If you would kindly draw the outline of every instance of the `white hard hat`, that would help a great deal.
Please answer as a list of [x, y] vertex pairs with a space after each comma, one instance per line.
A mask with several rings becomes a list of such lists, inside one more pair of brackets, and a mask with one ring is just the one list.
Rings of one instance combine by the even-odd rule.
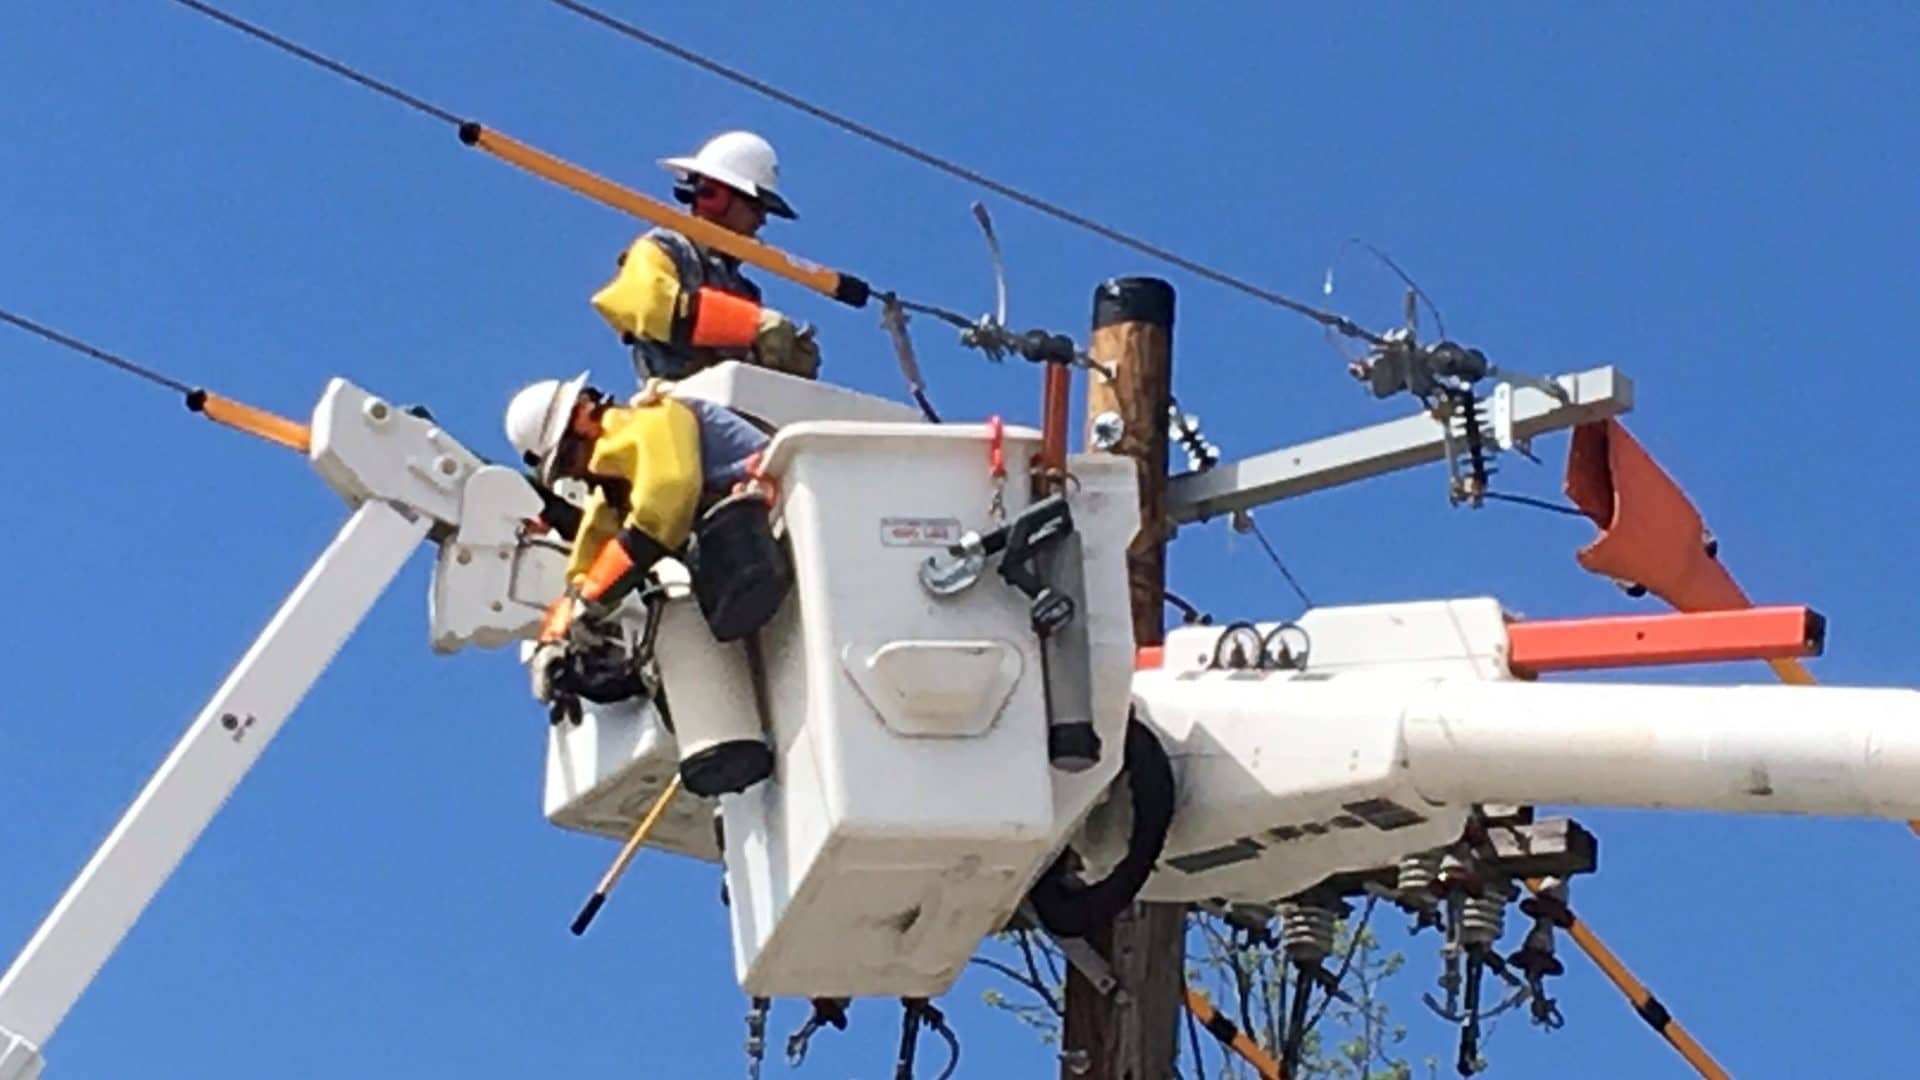
[[798, 217], [778, 191], [779, 175], [777, 155], [769, 142], [757, 134], [746, 131], [731, 131], [709, 139], [694, 155], [661, 159], [660, 164], [683, 179], [691, 175], [703, 176], [724, 184], [760, 202], [770, 214], [791, 219]]
[[575, 405], [587, 383], [588, 373], [583, 372], [575, 378], [564, 382], [552, 379], [536, 382], [519, 391], [510, 401], [505, 418], [506, 433], [510, 443], [526, 463], [534, 466], [541, 483], [550, 483], [555, 453], [571, 420]]

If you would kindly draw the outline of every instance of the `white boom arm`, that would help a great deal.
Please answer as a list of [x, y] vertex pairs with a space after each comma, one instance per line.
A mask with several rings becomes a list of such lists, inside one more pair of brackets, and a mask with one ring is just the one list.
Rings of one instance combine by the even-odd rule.
[[[190, 727], [0, 980], [0, 1080], [32, 1080], [42, 1071], [42, 1048], [130, 928], [420, 542], [430, 538], [440, 545], [430, 602], [431, 643], [437, 651], [499, 646], [531, 635], [548, 603], [562, 591], [565, 549], [522, 528], [542, 510], [538, 496], [517, 470], [488, 464], [424, 416], [401, 409], [339, 378], [330, 382], [313, 412], [310, 462], [354, 510], [352, 515]], [[901, 405], [820, 384], [726, 363], [680, 385], [682, 394], [720, 399], [777, 423], [821, 414], [878, 422], [918, 416]]]
[[1447, 680], [1430, 685], [1407, 710], [1402, 727], [1408, 772], [1421, 796], [1439, 802], [1508, 802], [1912, 819], [1920, 815], [1920, 692], [1904, 689], [1773, 686], [1701, 687], [1557, 683], [1545, 685]]
[[[485, 464], [433, 425], [336, 378], [323, 395], [313, 418], [312, 463], [355, 510], [253, 644], [0, 979], [0, 1080], [30, 1080], [42, 1071], [41, 1049], [112, 952], [414, 550], [431, 533], [445, 541], [442, 562], [453, 580], [474, 582], [459, 605], [435, 597], [435, 642], [497, 644], [539, 616], [538, 603], [515, 601], [517, 582], [542, 579], [520, 592], [540, 592], [558, 555], [535, 545], [516, 551], [513, 527], [539, 510], [536, 495], [513, 471]], [[474, 603], [485, 609], [490, 627], [470, 628]]]
[[366, 502], [359, 507], [280, 608], [47, 917], [0, 984], [0, 1079], [31, 1078], [38, 1070], [37, 1053], [159, 889], [425, 535], [431, 521], [405, 515], [384, 503]]
[[[1333, 874], [1378, 867], [1455, 840], [1473, 804], [1534, 804], [1877, 817], [1902, 820], [1920, 816], [1920, 690], [1761, 686], [1677, 686], [1517, 681], [1506, 667], [1507, 626], [1497, 601], [1477, 599], [1316, 609], [1300, 620], [1313, 647], [1304, 670], [1247, 669], [1213, 663], [1219, 628], [1183, 629], [1169, 635], [1165, 668], [1138, 673], [1133, 688], [1141, 716], [1159, 733], [1171, 757], [1181, 794], [1163, 857], [1144, 894], [1153, 900], [1266, 903], [1311, 887]], [[1124, 846], [1124, 823], [1094, 818], [1079, 847], [1110, 863]]]

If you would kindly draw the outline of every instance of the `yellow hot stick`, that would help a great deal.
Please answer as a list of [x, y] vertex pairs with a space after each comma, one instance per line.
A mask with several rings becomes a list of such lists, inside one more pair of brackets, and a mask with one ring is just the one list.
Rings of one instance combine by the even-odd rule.
[[773, 247], [677, 209], [474, 122], [464, 123], [458, 128], [461, 141], [553, 183], [660, 226], [676, 230], [697, 243], [712, 248], [853, 307], [864, 307], [872, 293], [869, 284], [856, 276], [804, 262]]
[[571, 931], [576, 937], [583, 934], [604, 904], [609, 894], [681, 789], [681, 779], [677, 772], [665, 787], [633, 833], [571, 925]]
[[188, 393], [187, 405], [190, 410], [201, 413], [211, 420], [305, 454], [311, 449], [311, 435], [310, 426], [199, 388]]
[[[1730, 1080], [1729, 1074], [1672, 1016], [1653, 994], [1570, 908], [1565, 910], [1567, 934], [1628, 999], [1637, 1013], [1667, 1041], [1705, 1080]], [[1543, 894], [1543, 882], [1538, 878], [1527, 880], [1528, 888], [1537, 895]]]
[[1240, 1029], [1217, 1010], [1206, 997], [1191, 987], [1185, 989], [1185, 1003], [1187, 1008], [1207, 1031], [1223, 1046], [1231, 1050], [1255, 1070], [1262, 1080], [1289, 1080], [1279, 1062], [1248, 1034]]

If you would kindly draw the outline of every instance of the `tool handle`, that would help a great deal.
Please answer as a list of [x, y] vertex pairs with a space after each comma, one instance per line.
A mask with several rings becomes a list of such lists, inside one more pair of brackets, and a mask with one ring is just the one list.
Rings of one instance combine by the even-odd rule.
[[201, 413], [215, 422], [275, 443], [304, 454], [311, 449], [311, 432], [309, 426], [203, 389], [195, 388], [186, 395], [186, 406], [191, 411]]
[[460, 141], [570, 190], [663, 227], [674, 229], [698, 244], [708, 246], [854, 308], [865, 307], [872, 293], [870, 285], [856, 276], [807, 263], [752, 238], [737, 233], [622, 186], [474, 122], [459, 126]]
[[571, 933], [575, 936], [583, 935], [604, 904], [607, 897], [605, 893], [594, 892], [576, 916], [570, 927]]
[[681, 789], [681, 779], [677, 772], [671, 781], [664, 787], [647, 813], [642, 819], [570, 927], [575, 936], [581, 936], [604, 904], [607, 898]]

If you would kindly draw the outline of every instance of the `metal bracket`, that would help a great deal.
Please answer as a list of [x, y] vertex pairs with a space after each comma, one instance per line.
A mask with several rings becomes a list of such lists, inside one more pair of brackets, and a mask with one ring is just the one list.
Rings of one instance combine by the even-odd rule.
[[[1171, 479], [1165, 511], [1173, 524], [1186, 524], [1445, 459], [1448, 433], [1443, 423], [1424, 413], [1329, 436]], [[1633, 385], [1625, 374], [1609, 366], [1562, 376], [1555, 381], [1570, 401], [1566, 402], [1530, 386], [1514, 387], [1510, 426], [1513, 439], [1521, 444], [1539, 434], [1606, 419], [1628, 411], [1633, 405]]]
[[983, 536], [970, 530], [945, 556], [938, 555], [930, 556], [922, 562], [918, 572], [921, 585], [930, 594], [937, 597], [946, 597], [956, 595], [971, 587], [983, 573], [987, 553]]
[[1050, 939], [1073, 968], [1077, 971], [1103, 996], [1111, 994], [1120, 984], [1109, 963], [1089, 941], [1079, 937], [1061, 937], [1046, 931], [1030, 902], [1024, 900], [1018, 910], [1019, 916]]

